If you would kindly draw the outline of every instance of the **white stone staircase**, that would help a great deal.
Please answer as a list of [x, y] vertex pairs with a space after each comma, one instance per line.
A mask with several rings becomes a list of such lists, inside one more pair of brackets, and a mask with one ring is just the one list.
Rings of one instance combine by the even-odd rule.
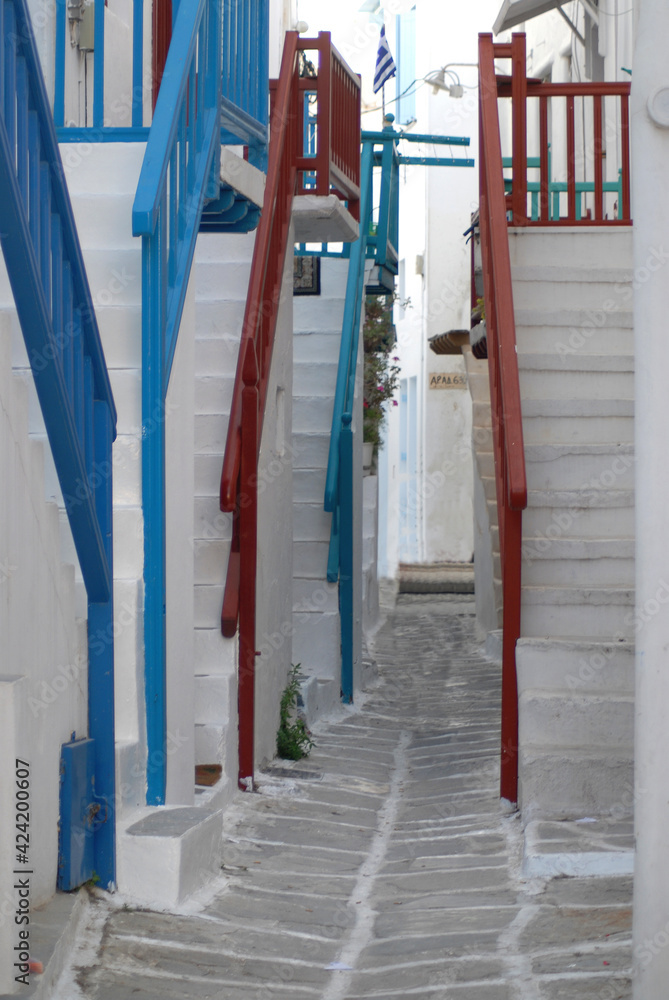
[[525, 822], [537, 817], [556, 818], [628, 813], [631, 807], [633, 744], [634, 471], [633, 428], [633, 340], [631, 302], [631, 229], [582, 230], [562, 228], [509, 231], [529, 505], [523, 516], [521, 639], [517, 645], [520, 727], [520, 802]]
[[220, 621], [231, 536], [232, 518], [219, 508], [220, 478], [252, 258], [255, 233], [245, 235], [205, 234], [198, 238], [194, 268], [196, 311], [195, 374], [195, 471], [194, 526], [195, 640], [194, 652], [196, 740], [196, 764], [220, 764], [223, 770], [217, 796], [226, 800], [236, 786], [237, 762], [237, 638], [226, 639], [221, 635]]
[[309, 723], [340, 704], [341, 642], [337, 584], [328, 584], [326, 579], [331, 517], [323, 508], [325, 482], [348, 267], [348, 260], [321, 259], [321, 296], [295, 296], [294, 306], [293, 462], [294, 466], [293, 543], [293, 661], [301, 665], [304, 712]]

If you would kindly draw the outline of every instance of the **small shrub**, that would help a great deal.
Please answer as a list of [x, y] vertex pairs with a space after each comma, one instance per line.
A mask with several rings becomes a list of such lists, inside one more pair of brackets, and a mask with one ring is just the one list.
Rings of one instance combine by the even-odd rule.
[[282, 758], [292, 760], [298, 760], [308, 755], [313, 745], [313, 741], [303, 719], [295, 716], [299, 692], [299, 676], [300, 664], [293, 665], [289, 673], [287, 685], [282, 695], [280, 705], [280, 722], [277, 734], [277, 754]]

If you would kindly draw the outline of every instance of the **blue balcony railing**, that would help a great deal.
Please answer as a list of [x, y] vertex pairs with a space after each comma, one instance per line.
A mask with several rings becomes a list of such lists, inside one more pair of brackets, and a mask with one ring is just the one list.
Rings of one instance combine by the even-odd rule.
[[[145, 62], [146, 41], [143, 28], [144, 0], [133, 0], [127, 23], [117, 11], [112, 19], [105, 0], [95, 0], [88, 6], [67, 0], [56, 0], [56, 36], [54, 102], [54, 118], [60, 142], [98, 142], [145, 141], [153, 118], [154, 78], [157, 72], [156, 66]], [[269, 0], [219, 0], [219, 36], [221, 40], [221, 90], [219, 107], [222, 143], [249, 146], [249, 160], [264, 170], [268, 137], [269, 51]], [[174, 38], [180, 4], [174, 0]], [[113, 59], [114, 71], [110, 72], [104, 61]]]

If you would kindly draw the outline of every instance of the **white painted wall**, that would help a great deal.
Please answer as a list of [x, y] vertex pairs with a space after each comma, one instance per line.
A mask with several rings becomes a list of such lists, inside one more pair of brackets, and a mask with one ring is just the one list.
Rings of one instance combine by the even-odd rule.
[[[14, 762], [17, 756], [30, 763], [30, 895], [32, 907], [46, 901], [54, 892], [57, 875], [60, 747], [75, 731], [78, 737], [87, 734], [87, 665], [86, 623], [76, 618], [74, 568], [61, 563], [59, 519], [57, 505], [45, 501], [43, 446], [28, 437], [28, 390], [22, 378], [12, 375], [9, 321], [6, 313], [0, 317], [0, 630], [3, 646], [0, 669], [0, 738], [5, 770], [0, 787], [0, 990], [13, 993], [12, 948], [19, 942], [13, 916], [18, 899], [14, 884], [16, 829]], [[7, 283], [2, 260], [2, 284]]]
[[[293, 233], [291, 224], [268, 391], [259, 465], [259, 483], [269, 483], [269, 488], [258, 492], [258, 547], [256, 632], [258, 645], [263, 654], [256, 658], [255, 735], [256, 768], [275, 757], [280, 698], [285, 686], [292, 659], [292, 596], [293, 576], [292, 553], [293, 461], [292, 450], [293, 322]], [[286, 641], [271, 643], [262, 640], [263, 636], [278, 635]]]

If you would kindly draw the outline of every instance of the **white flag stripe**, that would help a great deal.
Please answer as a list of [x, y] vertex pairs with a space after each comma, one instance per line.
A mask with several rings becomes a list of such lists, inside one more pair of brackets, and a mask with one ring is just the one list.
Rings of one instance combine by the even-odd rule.
[[396, 73], [396, 66], [390, 51], [385, 34], [385, 26], [382, 26], [381, 31], [376, 63], [373, 89], [374, 93], [378, 92], [387, 80], [393, 77]]

